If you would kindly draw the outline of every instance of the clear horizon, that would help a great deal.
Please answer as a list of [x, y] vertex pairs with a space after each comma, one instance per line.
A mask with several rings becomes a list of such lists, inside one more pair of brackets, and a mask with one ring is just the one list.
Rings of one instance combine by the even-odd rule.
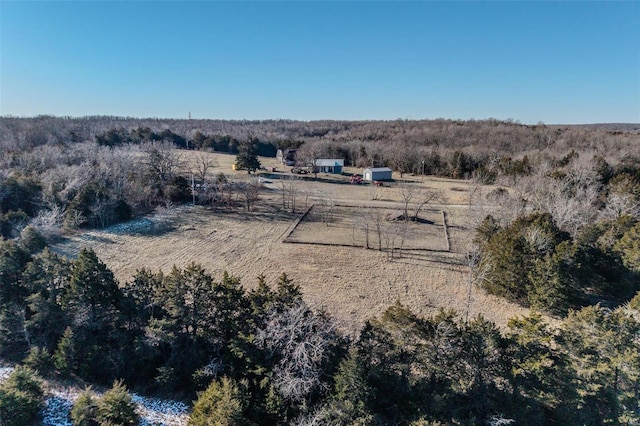
[[0, 0], [0, 116], [27, 116], [48, 115], [77, 117], [99, 115], [147, 118], [192, 119], [255, 120], [302, 120], [487, 119], [512, 120], [527, 124], [639, 123], [640, 111], [640, 2], [153, 2], [61, 2]]

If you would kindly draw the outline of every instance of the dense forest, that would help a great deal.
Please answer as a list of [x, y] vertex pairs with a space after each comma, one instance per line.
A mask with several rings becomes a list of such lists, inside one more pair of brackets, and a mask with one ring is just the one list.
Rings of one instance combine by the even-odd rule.
[[[405, 120], [349, 122], [329, 121], [305, 122], [282, 120], [248, 121], [143, 119], [108, 117], [62, 118], [43, 116], [34, 118], [0, 117], [0, 214], [12, 214], [2, 219], [2, 233], [7, 238], [11, 224], [40, 214], [40, 221], [61, 221], [68, 227], [105, 226], [148, 211], [161, 204], [182, 202], [192, 196], [188, 173], [182, 170], [179, 156], [173, 148], [226, 152], [236, 154], [249, 146], [257, 155], [274, 156], [278, 148], [299, 147], [299, 161], [306, 165], [314, 158], [344, 158], [348, 166], [389, 166], [397, 172], [471, 179], [479, 183], [493, 183], [517, 189], [513, 212], [532, 211], [551, 212], [560, 227], [571, 227], [573, 231], [599, 212], [615, 215], [615, 211], [628, 212], [638, 197], [640, 131], [611, 130], [606, 127], [596, 129], [539, 125], [531, 126], [495, 120], [470, 121], [438, 120], [409, 121]], [[191, 171], [208, 190], [197, 194], [201, 203], [227, 201], [225, 176], [209, 177], [210, 182], [204, 182], [209, 165], [204, 161]]]
[[[9, 418], [19, 422], [36, 412], [41, 399], [36, 375], [113, 386], [113, 395], [124, 398], [126, 387], [195, 401], [191, 424], [208, 424], [207, 419], [219, 419], [219, 424], [638, 424], [640, 422], [640, 126], [529, 126], [502, 120], [361, 121], [361, 122], [267, 120], [268, 121], [162, 120], [117, 117], [56, 118], [0, 118], [0, 359], [26, 365], [16, 377], [0, 386], [0, 421], [11, 425]], [[79, 228], [102, 227], [190, 200], [224, 209], [251, 209], [257, 186], [222, 174], [210, 175], [211, 164], [202, 156], [190, 170], [180, 161], [180, 149], [274, 156], [277, 148], [299, 147], [299, 162], [308, 163], [311, 158], [343, 157], [350, 166], [391, 166], [398, 173], [439, 175], [469, 181], [469, 224], [476, 230], [467, 250], [472, 285], [533, 309], [531, 316], [513, 319], [503, 331], [482, 318], [462, 318], [453, 312], [443, 312], [431, 318], [418, 317], [398, 302], [371, 320], [355, 336], [343, 334], [326, 313], [313, 311], [305, 303], [299, 288], [284, 275], [274, 284], [263, 279], [250, 292], [226, 273], [218, 281], [196, 263], [164, 273], [141, 269], [129, 282], [120, 283], [90, 249], [71, 261], [50, 253], [46, 243]], [[82, 424], [129, 424], [97, 411]], [[552, 327], [536, 311], [556, 317]], [[88, 393], [82, 401], [98, 406]], [[24, 407], [24, 418], [10, 407]]]
[[[389, 165], [400, 171], [421, 172], [422, 160], [429, 164], [439, 156], [444, 164], [452, 151], [461, 151], [477, 161], [497, 155], [508, 158], [527, 154], [559, 156], [574, 150], [602, 156], [609, 161], [617, 162], [629, 156], [637, 157], [637, 144], [640, 132], [640, 125], [547, 126], [542, 123], [533, 126], [493, 119], [468, 121], [439, 119], [435, 120], [351, 121], [320, 121], [266, 120], [248, 121], [152, 119], [98, 116], [78, 118], [41, 116], [33, 118], [0, 117], [0, 146], [8, 152], [18, 152], [44, 145], [57, 145], [90, 141], [105, 145], [116, 145], [156, 140], [167, 140], [179, 147], [233, 152], [240, 141], [254, 140], [264, 144], [261, 151], [265, 155], [275, 155], [275, 148], [305, 145], [328, 156], [339, 156], [351, 165]], [[442, 164], [435, 164], [423, 172], [428, 174], [445, 173]], [[457, 170], [463, 174], [473, 171], [472, 165]]]

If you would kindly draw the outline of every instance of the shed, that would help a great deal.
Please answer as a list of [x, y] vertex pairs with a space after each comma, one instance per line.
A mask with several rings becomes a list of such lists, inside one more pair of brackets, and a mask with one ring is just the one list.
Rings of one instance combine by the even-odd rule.
[[297, 149], [278, 149], [276, 156], [277, 161], [288, 166], [292, 166], [296, 164]]
[[340, 174], [343, 172], [344, 164], [344, 159], [314, 159], [314, 165], [317, 172], [322, 173], [327, 173]]
[[363, 174], [363, 179], [367, 181], [383, 181], [392, 179], [392, 170], [387, 167], [382, 167], [378, 168], [368, 168], [364, 169]]

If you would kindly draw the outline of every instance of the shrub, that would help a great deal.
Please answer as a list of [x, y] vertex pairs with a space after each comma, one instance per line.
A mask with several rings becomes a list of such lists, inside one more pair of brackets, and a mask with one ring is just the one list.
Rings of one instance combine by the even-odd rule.
[[29, 355], [23, 360], [24, 365], [32, 369], [41, 375], [46, 376], [51, 373], [54, 367], [53, 364], [53, 359], [50, 353], [45, 349], [39, 347], [35, 346], [30, 349]]
[[70, 415], [74, 426], [98, 426], [97, 415], [98, 402], [94, 393], [89, 387], [79, 395], [71, 411]]
[[64, 375], [68, 375], [75, 369], [76, 355], [74, 344], [74, 334], [70, 327], [67, 327], [64, 332], [58, 343], [57, 348], [53, 355], [53, 359], [55, 368], [58, 372]]
[[97, 414], [96, 419], [100, 425], [108, 425], [131, 426], [136, 425], [140, 422], [140, 417], [136, 410], [136, 406], [128, 392], [122, 381], [115, 381], [111, 389], [106, 392], [98, 401], [97, 408]]
[[166, 188], [166, 195], [168, 199], [174, 202], [185, 202], [191, 200], [192, 196], [191, 186], [187, 179], [181, 176], [175, 176], [171, 181], [170, 185]]
[[5, 238], [10, 239], [17, 235], [20, 229], [24, 228], [27, 224], [29, 219], [27, 214], [21, 210], [19, 211], [11, 211], [5, 214], [0, 214], [0, 235]]
[[18, 367], [5, 382], [0, 385], [0, 424], [3, 426], [22, 426], [35, 423], [43, 404], [44, 396], [42, 388], [42, 380], [30, 369], [23, 367]]
[[23, 211], [26, 215], [31, 216], [35, 214], [38, 206], [38, 200], [40, 197], [42, 188], [36, 179], [18, 173], [16, 173], [4, 180], [0, 179], [0, 193], [4, 194], [0, 200], [0, 213], [6, 213], [10, 211]]
[[131, 218], [132, 214], [132, 210], [125, 200], [118, 201], [113, 209], [114, 221], [117, 222], [125, 221]]
[[41, 251], [45, 248], [47, 244], [46, 239], [37, 229], [31, 226], [28, 226], [22, 230], [20, 237], [20, 241], [23, 247], [32, 254], [37, 253]]
[[188, 426], [237, 426], [249, 424], [244, 415], [244, 411], [246, 407], [246, 396], [242, 390], [234, 380], [225, 377], [218, 381], [213, 381], [206, 390], [198, 395], [188, 422]]
[[621, 253], [623, 262], [626, 267], [636, 272], [640, 272], [640, 222], [625, 233], [615, 246], [615, 249]]

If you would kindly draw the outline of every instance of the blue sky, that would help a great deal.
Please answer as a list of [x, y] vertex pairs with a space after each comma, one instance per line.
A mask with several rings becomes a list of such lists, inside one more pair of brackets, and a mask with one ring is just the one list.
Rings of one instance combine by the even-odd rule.
[[82, 116], [99, 114], [145, 117], [204, 118], [241, 119], [336, 119], [509, 118], [526, 123], [640, 122], [640, 2], [336, 2], [40, 1], [0, 0], [0, 115], [31, 116], [41, 114]]

